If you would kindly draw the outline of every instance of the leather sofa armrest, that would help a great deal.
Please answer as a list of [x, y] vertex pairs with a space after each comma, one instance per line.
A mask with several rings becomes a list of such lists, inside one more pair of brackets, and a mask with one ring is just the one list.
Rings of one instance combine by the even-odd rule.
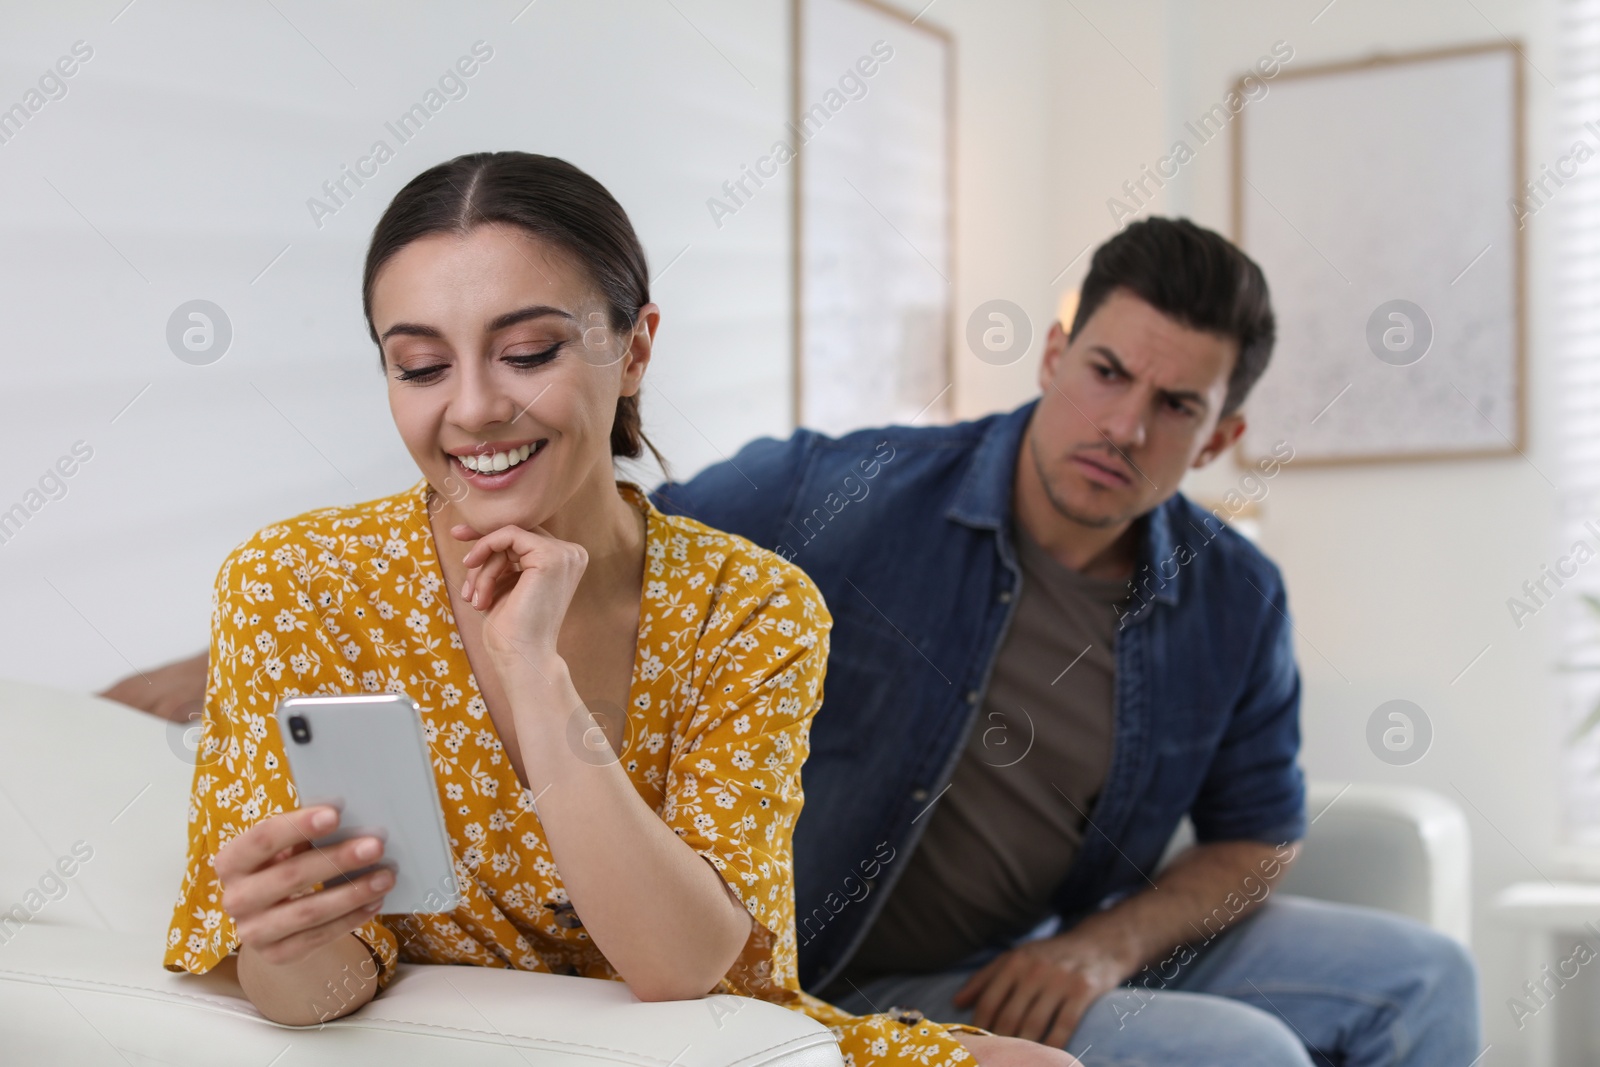
[[319, 1027], [287, 1028], [266, 1020], [247, 1002], [227, 966], [201, 976], [169, 973], [159, 966], [161, 946], [145, 936], [33, 922], [0, 947], [0, 1041], [8, 1061], [125, 1065], [129, 1062], [265, 1067], [292, 1049], [295, 1065], [371, 1063], [388, 1067], [459, 1062], [548, 1067], [668, 1067], [841, 1067], [841, 1057], [831, 1031], [804, 1015], [763, 1001], [727, 996], [672, 1002], [640, 1003], [623, 983], [490, 968], [404, 965], [384, 993], [357, 1012]]

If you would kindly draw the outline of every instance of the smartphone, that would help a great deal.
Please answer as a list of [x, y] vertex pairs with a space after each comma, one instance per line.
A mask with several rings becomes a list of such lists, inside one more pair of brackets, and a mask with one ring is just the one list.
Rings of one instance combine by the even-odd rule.
[[326, 883], [332, 885], [353, 880], [382, 866], [393, 870], [396, 882], [383, 899], [381, 914], [452, 912], [462, 901], [418, 705], [405, 694], [296, 696], [281, 699], [277, 711], [278, 726], [302, 808], [328, 803], [341, 812], [340, 826], [312, 843], [321, 848], [355, 837], [374, 835], [385, 842], [379, 862]]

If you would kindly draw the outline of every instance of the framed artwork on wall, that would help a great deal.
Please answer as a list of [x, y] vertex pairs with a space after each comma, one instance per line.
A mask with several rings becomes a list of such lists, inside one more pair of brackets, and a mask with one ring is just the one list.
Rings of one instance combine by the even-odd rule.
[[1277, 316], [1278, 338], [1270, 366], [1248, 402], [1249, 427], [1238, 454], [1249, 463], [1288, 443], [1296, 465], [1429, 460], [1521, 453], [1525, 438], [1525, 297], [1523, 227], [1529, 210], [1523, 187], [1523, 72], [1516, 46], [1499, 42], [1282, 71], [1262, 95], [1242, 79], [1235, 90], [1250, 100], [1234, 124], [1234, 238], [1265, 270]]
[[793, 0], [793, 87], [789, 136], [797, 151], [793, 218], [795, 335], [794, 394], [796, 424], [834, 434], [878, 424], [948, 416], [953, 285], [953, 42], [947, 32], [872, 0]]

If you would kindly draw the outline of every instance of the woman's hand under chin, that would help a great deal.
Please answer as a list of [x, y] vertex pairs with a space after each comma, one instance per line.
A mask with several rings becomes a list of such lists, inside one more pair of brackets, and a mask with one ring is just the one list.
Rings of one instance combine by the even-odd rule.
[[530, 530], [513, 524], [483, 534], [465, 523], [450, 527], [451, 535], [462, 541], [476, 541], [463, 559], [468, 571], [461, 597], [484, 614], [483, 643], [502, 679], [528, 675], [546, 683], [565, 666], [556, 648], [561, 627], [589, 558], [583, 546], [557, 539], [538, 526]]

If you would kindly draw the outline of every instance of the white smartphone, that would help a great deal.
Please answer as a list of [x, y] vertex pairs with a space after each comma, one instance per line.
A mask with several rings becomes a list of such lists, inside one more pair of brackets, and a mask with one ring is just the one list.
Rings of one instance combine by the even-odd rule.
[[327, 803], [341, 812], [340, 826], [312, 843], [320, 848], [359, 836], [376, 836], [385, 842], [380, 862], [337, 880], [346, 882], [381, 866], [394, 871], [395, 883], [384, 898], [381, 913], [443, 913], [459, 907], [461, 896], [418, 706], [404, 694], [297, 696], [281, 699], [276, 713], [301, 808]]

